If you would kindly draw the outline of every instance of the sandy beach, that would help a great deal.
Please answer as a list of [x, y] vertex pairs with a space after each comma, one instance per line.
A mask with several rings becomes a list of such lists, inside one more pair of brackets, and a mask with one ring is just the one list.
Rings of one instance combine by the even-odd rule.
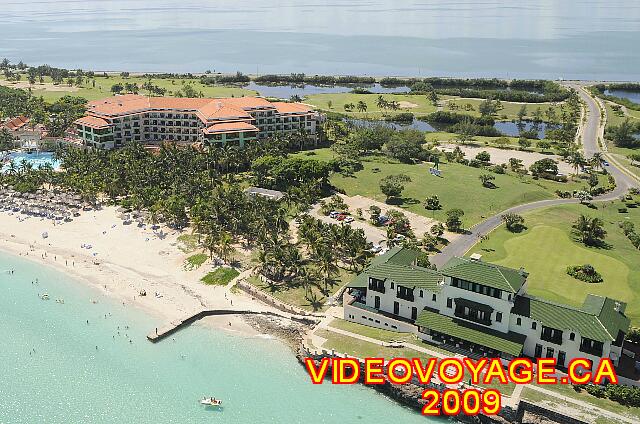
[[[179, 250], [177, 238], [182, 233], [163, 227], [165, 235], [161, 240], [151, 229], [138, 228], [135, 224], [125, 225], [117, 217], [115, 207], [106, 207], [98, 211], [84, 212], [72, 222], [54, 226], [52, 221], [33, 217], [20, 221], [25, 215], [0, 213], [0, 249], [55, 268], [99, 290], [96, 300], [103, 294], [123, 303], [124, 307], [140, 307], [158, 318], [158, 328], [168, 322], [203, 309], [223, 309], [228, 308], [258, 311], [276, 311], [270, 307], [252, 299], [241, 291], [233, 295], [226, 287], [204, 285], [199, 280], [212, 268], [208, 263], [195, 270], [187, 272], [182, 265], [188, 255]], [[233, 315], [202, 320], [207, 324], [228, 331], [254, 336], [259, 333], [239, 317]], [[140, 296], [140, 290], [146, 290], [147, 296]], [[43, 232], [48, 232], [48, 238], [43, 238]]]

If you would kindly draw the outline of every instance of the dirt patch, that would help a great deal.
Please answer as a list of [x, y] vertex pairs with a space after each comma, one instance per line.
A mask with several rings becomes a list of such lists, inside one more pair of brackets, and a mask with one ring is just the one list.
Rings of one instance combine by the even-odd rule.
[[468, 145], [449, 143], [442, 143], [438, 146], [445, 151], [451, 151], [458, 147], [461, 149], [467, 159], [472, 159], [480, 152], [485, 151], [489, 153], [491, 158], [490, 161], [494, 164], [508, 164], [510, 158], [516, 158], [522, 160], [523, 165], [528, 169], [534, 162], [546, 158], [554, 159], [558, 164], [559, 172], [568, 175], [574, 172], [570, 164], [563, 161], [561, 157], [555, 155], [507, 149], [501, 149], [478, 145]]
[[420, 105], [406, 101], [400, 101], [399, 103], [398, 101], [399, 108], [404, 109], [409, 109], [416, 108]]

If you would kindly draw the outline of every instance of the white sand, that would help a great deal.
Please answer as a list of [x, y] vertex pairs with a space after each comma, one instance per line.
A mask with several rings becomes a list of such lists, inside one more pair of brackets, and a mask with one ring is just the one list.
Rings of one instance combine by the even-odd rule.
[[[206, 309], [239, 309], [259, 311], [276, 311], [268, 306], [253, 300], [243, 292], [232, 294], [227, 287], [207, 286], [198, 281], [212, 268], [208, 263], [193, 271], [184, 271], [182, 264], [188, 255], [178, 249], [177, 241], [178, 233], [165, 228], [166, 237], [161, 240], [150, 230], [144, 230], [134, 224], [126, 226], [116, 216], [115, 208], [108, 207], [100, 211], [86, 212], [72, 222], [54, 226], [51, 221], [32, 217], [20, 223], [15, 215], [0, 212], [0, 249], [56, 268], [98, 289], [103, 294], [114, 298], [125, 304], [140, 307], [158, 317], [158, 328], [177, 318]], [[206, 323], [227, 330], [255, 336], [255, 331], [239, 317], [231, 315], [207, 319]], [[81, 248], [82, 244], [92, 244], [92, 249]], [[142, 298], [139, 293], [142, 288], [148, 295]], [[48, 231], [48, 238], [43, 239], [41, 234]], [[157, 291], [162, 297], [155, 297]]]

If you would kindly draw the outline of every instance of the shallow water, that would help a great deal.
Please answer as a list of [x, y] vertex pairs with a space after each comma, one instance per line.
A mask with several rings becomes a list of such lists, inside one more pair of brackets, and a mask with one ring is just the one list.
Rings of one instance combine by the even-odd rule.
[[44, 63], [71, 68], [107, 70], [195, 72], [213, 71], [257, 73], [357, 74], [423, 76], [465, 76], [523, 78], [566, 78], [620, 80], [640, 80], [640, 55], [636, 54], [640, 35], [640, 2], [633, 0], [549, 0], [524, 2], [520, 0], [362, 0], [264, 0], [257, 2], [186, 0], [178, 2], [167, 0], [5, 0], [0, 9], [0, 55], [34, 64]]
[[[288, 349], [274, 339], [240, 337], [196, 325], [175, 334], [175, 342], [169, 339], [154, 345], [145, 340], [146, 333], [162, 323], [136, 309], [113, 302], [96, 291], [59, 273], [19, 258], [0, 253], [0, 328], [2, 376], [0, 380], [0, 423], [190, 423], [213, 422], [236, 423], [348, 423], [375, 422], [420, 423], [438, 422], [399, 406], [373, 390], [360, 386], [314, 386]], [[224, 399], [224, 409], [220, 411], [207, 410], [197, 403], [202, 396], [215, 396]], [[49, 293], [50, 300], [40, 300], [38, 294]], [[15, 275], [6, 274], [7, 269], [15, 269]], [[64, 305], [54, 300], [64, 298]]]

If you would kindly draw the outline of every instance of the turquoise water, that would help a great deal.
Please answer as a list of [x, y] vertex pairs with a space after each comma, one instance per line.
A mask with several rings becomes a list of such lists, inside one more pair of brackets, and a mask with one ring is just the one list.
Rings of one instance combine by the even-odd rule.
[[[46, 164], [50, 164], [54, 170], [60, 169], [61, 162], [54, 159], [54, 154], [50, 152], [27, 153], [25, 152], [17, 152], [8, 154], [8, 159], [13, 161], [18, 168], [22, 162], [27, 162], [32, 164], [35, 169], [43, 166]], [[2, 167], [2, 172], [6, 172], [9, 168], [9, 163], [5, 163]]]
[[4, 0], [0, 9], [0, 56], [35, 64], [45, 63], [75, 69], [186, 72], [214, 71], [255, 73], [360, 74], [376, 75], [465, 76], [518, 78], [571, 78], [604, 80], [640, 80], [640, 55], [636, 54], [640, 35], [640, 2], [633, 0], [555, 0], [533, 1], [511, 0], [323, 0], [264, 0], [251, 2], [232, 0], [82, 0]]
[[[226, 423], [363, 423], [370, 422], [423, 423], [436, 422], [395, 404], [373, 390], [359, 386], [314, 386], [288, 349], [275, 340], [240, 337], [198, 326], [176, 333], [175, 342], [169, 339], [154, 345], [145, 340], [145, 334], [160, 323], [132, 307], [112, 302], [96, 291], [61, 274], [18, 258], [0, 254], [0, 359], [2, 374], [0, 381], [0, 423]], [[224, 399], [223, 411], [204, 410], [197, 401], [206, 394]], [[48, 293], [51, 300], [41, 300], [37, 294]], [[7, 275], [6, 269], [15, 269], [15, 275]], [[57, 298], [64, 298], [65, 304], [55, 303]]]

